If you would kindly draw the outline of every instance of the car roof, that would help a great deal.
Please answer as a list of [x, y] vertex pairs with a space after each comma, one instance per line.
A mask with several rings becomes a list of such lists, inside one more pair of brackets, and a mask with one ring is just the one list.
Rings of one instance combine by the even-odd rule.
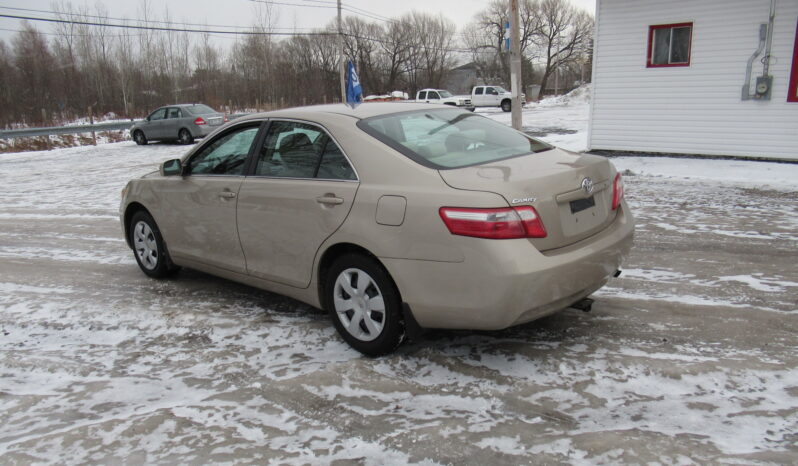
[[320, 114], [334, 114], [348, 116], [358, 120], [378, 116], [437, 107], [447, 109], [452, 109], [451, 106], [412, 102], [370, 102], [358, 104], [354, 108], [344, 104], [333, 104], [299, 107], [278, 110], [254, 114], [243, 117], [239, 120], [277, 117], [288, 118], [311, 118]]

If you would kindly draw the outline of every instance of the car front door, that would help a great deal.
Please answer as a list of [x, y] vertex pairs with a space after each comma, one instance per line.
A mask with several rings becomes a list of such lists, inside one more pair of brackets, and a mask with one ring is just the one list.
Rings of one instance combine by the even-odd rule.
[[500, 100], [498, 96], [498, 92], [495, 88], [491, 87], [486, 87], [484, 91], [486, 104], [492, 106], [499, 106]]
[[247, 264], [248, 273], [257, 277], [297, 287], [307, 287], [311, 279], [314, 258], [320, 246], [343, 222], [349, 213], [359, 184], [354, 169], [334, 139], [321, 127], [310, 123], [291, 121], [272, 121], [251, 171], [242, 184], [238, 200], [238, 231]]
[[429, 91], [428, 94], [427, 98], [427, 102], [432, 103], [439, 103], [440, 99], [438, 92], [434, 91]]
[[166, 108], [159, 108], [150, 114], [142, 124], [141, 128], [148, 139], [155, 140], [161, 139], [163, 136], [163, 122], [166, 116]]
[[171, 253], [176, 258], [184, 258], [235, 272], [246, 273], [246, 264], [239, 240], [236, 222], [236, 207], [240, 187], [244, 178], [246, 162], [254, 145], [262, 122], [249, 122], [234, 126], [201, 146], [184, 164], [184, 177], [167, 177], [160, 191], [163, 207], [159, 221]]

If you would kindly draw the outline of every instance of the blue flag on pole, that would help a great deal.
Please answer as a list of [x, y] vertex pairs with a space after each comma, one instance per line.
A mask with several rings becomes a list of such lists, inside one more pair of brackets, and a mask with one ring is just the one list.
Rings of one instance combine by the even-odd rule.
[[349, 60], [346, 83], [346, 103], [353, 106], [362, 101], [362, 88], [353, 63]]

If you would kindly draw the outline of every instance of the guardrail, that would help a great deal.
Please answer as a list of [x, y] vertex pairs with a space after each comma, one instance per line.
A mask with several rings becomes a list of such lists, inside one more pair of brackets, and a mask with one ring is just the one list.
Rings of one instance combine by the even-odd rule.
[[91, 125], [80, 125], [53, 127], [28, 128], [13, 130], [0, 130], [0, 139], [10, 139], [17, 138], [67, 134], [71, 134], [106, 131], [121, 130], [127, 129], [140, 120], [135, 121], [131, 121], [104, 123], [98, 123]]
[[[29, 128], [10, 130], [0, 130], [0, 139], [7, 139], [42, 136], [96, 132], [120, 130], [128, 129], [135, 124], [143, 120], [135, 120], [133, 121], [128, 121], [69, 126], [51, 127]], [[234, 114], [227, 117], [232, 120], [249, 114]]]

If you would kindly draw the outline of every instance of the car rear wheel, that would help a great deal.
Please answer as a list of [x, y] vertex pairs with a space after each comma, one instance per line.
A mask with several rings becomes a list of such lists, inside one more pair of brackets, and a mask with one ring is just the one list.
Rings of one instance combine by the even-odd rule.
[[176, 272], [179, 268], [172, 263], [159, 230], [155, 222], [147, 212], [141, 211], [133, 215], [130, 222], [129, 230], [135, 258], [142, 271], [147, 275], [154, 278], [163, 278]]
[[346, 342], [356, 350], [368, 356], [380, 356], [391, 352], [399, 346], [404, 339], [405, 332], [401, 309], [401, 301], [398, 292], [388, 274], [378, 262], [366, 256], [358, 254], [347, 254], [338, 258], [329, 269], [325, 282], [324, 293], [326, 305], [336, 328]]
[[191, 134], [187, 129], [184, 128], [179, 131], [178, 138], [179, 142], [184, 145], [191, 144], [194, 140], [193, 136]]
[[134, 141], [139, 145], [145, 145], [149, 142], [148, 141], [142, 130], [138, 130], [134, 132], [133, 137]]
[[501, 107], [502, 111], [506, 112], [510, 112], [511, 110], [511, 101], [509, 100], [505, 100], [501, 102]]

